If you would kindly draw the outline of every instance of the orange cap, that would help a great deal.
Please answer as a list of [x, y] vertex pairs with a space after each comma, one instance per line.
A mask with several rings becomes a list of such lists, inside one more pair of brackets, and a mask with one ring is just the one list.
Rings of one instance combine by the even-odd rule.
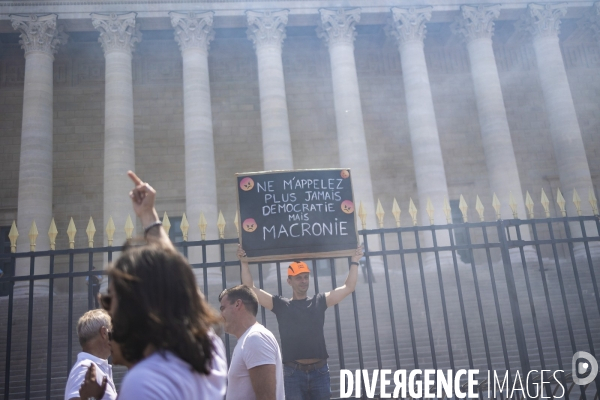
[[297, 275], [301, 273], [310, 273], [310, 271], [306, 263], [305, 263], [301, 261], [297, 261], [291, 263], [288, 268], [288, 276], [293, 276]]

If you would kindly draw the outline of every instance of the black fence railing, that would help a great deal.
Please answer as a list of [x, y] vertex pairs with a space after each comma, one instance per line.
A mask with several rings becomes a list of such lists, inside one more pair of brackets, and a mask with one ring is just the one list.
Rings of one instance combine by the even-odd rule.
[[[575, 352], [584, 351], [596, 357], [600, 339], [600, 292], [597, 285], [600, 272], [600, 221], [598, 217], [571, 217], [533, 220], [506, 220], [436, 226], [365, 230], [359, 232], [366, 249], [360, 281], [351, 297], [336, 305], [326, 318], [325, 333], [328, 346], [333, 395], [337, 398], [352, 388], [340, 387], [340, 370], [417, 370], [479, 370], [477, 389], [480, 398], [564, 397], [598, 399], [599, 376], [589, 385], [576, 385], [571, 361]], [[0, 298], [0, 380], [4, 398], [62, 398], [68, 374], [79, 348], [74, 327], [79, 316], [94, 306], [93, 286], [85, 284], [85, 278], [105, 273], [91, 268], [101, 262], [111, 261], [119, 248], [105, 247], [10, 254], [0, 256], [0, 263], [10, 268], [0, 280], [6, 288], [6, 296]], [[240, 282], [239, 263], [235, 256], [237, 239], [177, 243], [180, 249], [192, 262], [201, 288], [214, 306], [222, 289]], [[328, 291], [343, 283], [348, 270], [349, 259], [310, 260], [314, 292]], [[256, 285], [274, 294], [289, 295], [282, 271], [286, 263], [250, 265]], [[262, 308], [258, 320], [279, 336], [275, 316]], [[223, 335], [229, 358], [236, 339]], [[115, 382], [119, 383], [126, 370], [115, 367]], [[505, 376], [509, 385], [500, 390], [498, 384]]]

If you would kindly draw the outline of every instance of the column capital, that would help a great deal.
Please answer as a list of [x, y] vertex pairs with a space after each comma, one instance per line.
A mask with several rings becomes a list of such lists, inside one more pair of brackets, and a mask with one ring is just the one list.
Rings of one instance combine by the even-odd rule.
[[286, 36], [285, 29], [288, 19], [289, 10], [282, 10], [258, 12], [250, 10], [246, 12], [248, 26], [247, 33], [248, 39], [253, 41], [255, 48], [266, 46], [273, 46], [280, 49], [282, 44]]
[[399, 44], [410, 41], [418, 41], [422, 43], [426, 35], [426, 22], [430, 20], [432, 12], [432, 7], [425, 7], [417, 9], [413, 8], [397, 8], [395, 7], [391, 9], [392, 15], [392, 28], [389, 33], [396, 38]]
[[186, 13], [170, 12], [171, 23], [175, 31], [175, 38], [182, 52], [189, 48], [198, 48], [206, 52], [208, 52], [210, 42], [215, 38], [215, 32], [212, 26], [214, 13], [213, 11], [198, 13], [192, 12]]
[[133, 12], [125, 14], [117, 14], [113, 13], [108, 15], [102, 14], [91, 14], [93, 27], [101, 32], [98, 40], [101, 44], [106, 54], [112, 51], [125, 51], [130, 53], [134, 50], [135, 44], [141, 40], [141, 34], [139, 31], [139, 26], [136, 26], [136, 13]]
[[355, 26], [360, 20], [361, 8], [347, 9], [340, 8], [338, 9], [321, 9], [319, 10], [321, 18], [317, 30], [317, 36], [325, 41], [330, 46], [335, 44], [344, 43], [353, 45], [356, 35]]
[[534, 37], [539, 37], [558, 36], [560, 29], [560, 18], [566, 15], [567, 9], [567, 3], [553, 4], [546, 3], [548, 4], [528, 4], [528, 10], [529, 14], [526, 20], [527, 24], [527, 28]]
[[21, 32], [19, 42], [24, 50], [26, 55], [31, 52], [37, 51], [46, 53], [52, 56], [57, 51], [60, 44], [66, 43], [68, 37], [63, 31], [61, 26], [57, 26], [57, 15], [53, 14], [38, 16], [33, 14], [24, 16], [20, 15], [10, 15], [13, 29]]
[[495, 5], [487, 6], [481, 5], [475, 6], [461, 5], [461, 11], [462, 17], [458, 17], [452, 27], [453, 31], [462, 35], [465, 39], [468, 42], [475, 39], [484, 38], [490, 39], [493, 35], [494, 31], [494, 20], [497, 19], [500, 13], [500, 5]]

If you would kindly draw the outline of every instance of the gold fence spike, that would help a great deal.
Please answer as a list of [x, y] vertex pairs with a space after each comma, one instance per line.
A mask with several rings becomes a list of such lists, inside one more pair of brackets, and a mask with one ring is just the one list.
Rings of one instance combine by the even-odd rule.
[[451, 208], [447, 197], [446, 196], [444, 197], [443, 210], [446, 217], [447, 223], [450, 224], [452, 223], [452, 219]]
[[478, 195], [476, 197], [476, 210], [478, 213], [481, 222], [484, 222], [484, 207]]
[[170, 219], [169, 219], [166, 211], [165, 211], [163, 216], [162, 225], [167, 235], [169, 235], [169, 233], [171, 226]]
[[238, 237], [240, 236], [239, 225], [239, 215], [237, 209], [236, 212], [234, 220], [234, 225], [235, 225]]
[[434, 215], [435, 210], [432, 203], [430, 198], [428, 196], [427, 200], [426, 211], [428, 215], [430, 221], [430, 225], [434, 225], [434, 219], [435, 213]]
[[182, 222], [181, 220], [180, 226], [183, 236], [183, 240], [186, 241], [188, 241], [188, 236], [189, 224], [185, 213], [183, 213], [182, 218]]
[[77, 230], [74, 223], [72, 216], [71, 218], [67, 229], [67, 233], [69, 238], [69, 243], [70, 249], [74, 249], [74, 241]]
[[106, 227], [105, 230], [107, 237], [108, 242], [108, 246], [112, 246], [113, 244], [114, 234], [116, 230], [112, 216], [109, 216], [109, 219]]
[[198, 226], [200, 230], [201, 234], [201, 240], [206, 240], [206, 234], [208, 223], [202, 211], [199, 218]]
[[361, 221], [363, 231], [365, 228], [366, 230], [366, 220], [367, 214], [362, 202], [361, 200], [359, 203], [359, 205], [358, 214]]
[[509, 194], [509, 207], [510, 207], [514, 218], [517, 219], [518, 219], [518, 206], [516, 201], [512, 193], [512, 191], [510, 191]]
[[217, 222], [217, 226], [219, 231], [219, 235], [220, 239], [224, 239], [224, 231], [226, 224], [226, 222], [223, 215], [221, 211], [219, 211], [219, 214]]
[[106, 233], [106, 238], [108, 241], [108, 245], [111, 246], [115, 235], [115, 224], [113, 220], [112, 221], [112, 216], [108, 216], [108, 221], [106, 224], [106, 229], [104, 230]]
[[460, 209], [463, 217], [463, 221], [464, 223], [468, 222], [468, 206], [462, 194], [460, 195], [459, 208]]
[[90, 248], [93, 248], [94, 236], [96, 232], [96, 229], [92, 218], [90, 215], [90, 219], [86, 229], [86, 231], [88, 238], [88, 243]]
[[410, 198], [409, 207], [409, 214], [411, 215], [414, 227], [415, 226], [417, 226], [417, 215], [418, 211], [412, 199], [413, 198]]
[[392, 213], [394, 216], [396, 222], [396, 226], [399, 227], [401, 226], [400, 216], [401, 214], [401, 210], [397, 202], [396, 198], [394, 198], [392, 208]]
[[36, 224], [34, 220], [33, 219], [32, 224], [30, 230], [28, 234], [30, 241], [30, 251], [35, 251], [37, 237], [39, 233]]
[[383, 208], [379, 199], [378, 200], [376, 210], [376, 215], [378, 220], [379, 228], [383, 228], [384, 223], [383, 220], [385, 213]]
[[54, 218], [52, 218], [50, 226], [48, 233], [50, 244], [50, 250], [56, 250], [55, 248], [56, 242], [56, 238], [58, 233], [55, 222]]
[[590, 188], [588, 192], [588, 200], [592, 208], [593, 214], [597, 216], [599, 215], [597, 200], [594, 193], [593, 188]]
[[566, 217], [566, 210], [565, 208], [566, 202], [560, 190], [561, 189], [557, 189], [557, 204], [559, 205], [563, 217]]
[[528, 191], [526, 191], [526, 199], [525, 204], [527, 208], [529, 218], [532, 219], [534, 218], [534, 203]]
[[549, 205], [550, 203], [548, 198], [543, 188], [542, 187], [541, 194], [541, 202], [544, 208], [546, 218], [549, 218], [550, 216]]
[[580, 216], [582, 215], [581, 208], [581, 200], [575, 188], [573, 191], [573, 202], [576, 208], [578, 216]]
[[499, 220], [501, 219], [501, 204], [495, 192], [493, 195], [493, 199], [492, 203], [493, 207], [496, 212], [496, 219]]
[[128, 215], [124, 228], [126, 235], [126, 239], [131, 239], [133, 234], [134, 228], [134, 226], [131, 218], [129, 214]]
[[17, 238], [19, 236], [15, 221], [13, 221], [8, 237], [9, 237], [11, 244], [11, 253], [15, 253], [16, 251]]

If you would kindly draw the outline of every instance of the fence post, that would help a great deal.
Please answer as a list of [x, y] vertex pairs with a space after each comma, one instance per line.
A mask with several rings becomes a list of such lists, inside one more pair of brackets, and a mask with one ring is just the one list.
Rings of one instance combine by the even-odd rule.
[[[497, 226], [504, 272], [507, 286], [508, 295], [515, 332], [521, 367], [521, 377], [527, 376], [531, 368], [529, 361], [523, 326], [515, 283], [513, 271], [510, 257], [508, 241], [506, 235], [506, 227], [510, 225], [509, 221], [497, 220]], [[528, 392], [535, 388], [530, 383], [528, 388], [524, 388], [528, 391], [522, 394], [524, 398], [529, 398]]]
[[[14, 296], [14, 281], [10, 280], [9, 281], [9, 298], [6, 327], [6, 344], [5, 363], [4, 394], [4, 400], [9, 399], [10, 383], [11, 357], [13, 316]], [[11, 256], [9, 276], [9, 279], [13, 278], [15, 276], [16, 268], [16, 258], [13, 253]]]

